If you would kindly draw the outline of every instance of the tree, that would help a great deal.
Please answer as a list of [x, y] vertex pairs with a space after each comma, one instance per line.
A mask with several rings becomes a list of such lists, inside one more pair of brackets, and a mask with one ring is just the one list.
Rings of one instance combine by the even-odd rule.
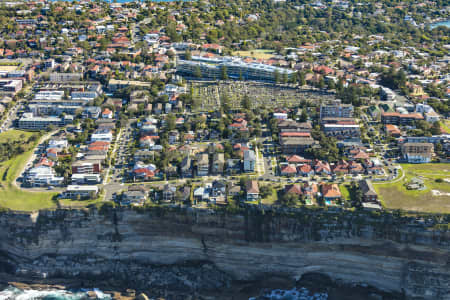
[[188, 48], [185, 52], [185, 58], [186, 60], [190, 60], [192, 59], [192, 55], [190, 50]]
[[222, 80], [226, 80], [228, 79], [227, 68], [226, 66], [222, 66], [221, 69], [221, 78]]
[[282, 75], [283, 81], [284, 84], [288, 83], [289, 78], [287, 73], [285, 72], [283, 72], [283, 77]]
[[200, 67], [201, 66], [196, 66], [194, 73], [194, 76], [197, 78], [202, 78], [202, 73]]
[[318, 84], [318, 88], [323, 89], [325, 86], [325, 84], [323, 76], [320, 76]]
[[167, 115], [167, 127], [169, 131], [174, 130], [176, 127], [176, 116], [173, 114], [171, 113]]
[[279, 83], [280, 81], [280, 75], [278, 70], [275, 70], [274, 75], [274, 79], [275, 83]]
[[244, 95], [243, 100], [242, 98], [241, 106], [246, 109], [249, 110], [251, 109], [251, 103], [250, 99], [248, 95]]
[[264, 185], [259, 188], [260, 192], [261, 193], [259, 193], [262, 199], [266, 198], [272, 194], [273, 190], [271, 186], [267, 185]]
[[306, 122], [308, 119], [308, 114], [307, 116], [306, 108], [303, 108], [300, 116], [300, 122]]
[[297, 75], [298, 77], [297, 73], [295, 73], [291, 76], [290, 83], [295, 85], [297, 82]]
[[280, 199], [282, 204], [286, 206], [290, 206], [296, 203], [299, 199], [298, 195], [297, 195], [293, 193], [285, 193]]
[[431, 128], [431, 134], [433, 135], [437, 135], [441, 134], [441, 130], [440, 123], [438, 122], [434, 122]]
[[299, 72], [298, 74], [297, 72], [299, 79], [298, 77], [299, 81], [300, 86], [302, 86], [306, 85], [306, 81], [304, 72]]
[[335, 89], [336, 87], [336, 85], [333, 79], [330, 79], [328, 82], [328, 89], [331, 90]]

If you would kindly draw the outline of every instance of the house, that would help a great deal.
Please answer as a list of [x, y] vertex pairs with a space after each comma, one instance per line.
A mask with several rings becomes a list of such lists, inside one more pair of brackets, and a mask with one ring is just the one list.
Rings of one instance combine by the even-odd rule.
[[179, 201], [186, 202], [190, 201], [191, 189], [189, 186], [185, 186], [180, 189], [179, 188], [179, 193], [177, 195], [176, 200]]
[[175, 199], [176, 190], [176, 186], [175, 186], [171, 184], [165, 184], [162, 192], [163, 200], [163, 201], [167, 202], [171, 202], [172, 201]]
[[120, 204], [123, 205], [140, 205], [144, 204], [147, 199], [147, 195], [145, 191], [138, 190], [134, 190], [132, 191], [127, 191], [123, 192], [123, 193], [120, 200]]
[[227, 174], [232, 175], [238, 174], [241, 170], [241, 161], [238, 159], [227, 159], [226, 164], [226, 168]]
[[56, 176], [54, 170], [50, 167], [42, 165], [41, 166], [35, 167], [27, 171], [24, 179], [24, 183], [34, 187], [51, 186], [58, 186], [63, 183], [64, 177], [60, 177]]
[[139, 140], [139, 146], [142, 148], [150, 148], [155, 145], [155, 141], [153, 140], [157, 137], [153, 136], [142, 136]]
[[225, 205], [227, 204], [226, 195], [226, 189], [227, 185], [225, 181], [223, 180], [217, 180], [212, 183], [211, 192], [211, 196], [210, 201], [217, 205]]
[[297, 171], [299, 175], [307, 177], [308, 176], [313, 176], [314, 174], [314, 170], [311, 165], [307, 164], [304, 164], [298, 167], [297, 166]]
[[325, 183], [321, 185], [321, 187], [322, 195], [323, 199], [327, 205], [330, 204], [334, 204], [337, 202], [334, 202], [340, 200], [342, 196], [339, 188], [337, 184], [329, 184]]
[[295, 176], [297, 174], [297, 170], [295, 166], [291, 165], [287, 165], [283, 167], [282, 167], [280, 171], [280, 174], [283, 176], [290, 176], [288, 177]]
[[226, 192], [226, 186], [227, 186], [225, 181], [223, 180], [214, 180], [212, 184], [212, 195], [215, 196], [220, 195], [224, 195]]
[[137, 168], [133, 170], [133, 172], [134, 178], [140, 180], [148, 180], [152, 179], [155, 175], [155, 172], [146, 168]]
[[162, 113], [162, 103], [158, 103], [154, 106], [153, 110], [154, 114], [158, 115]]
[[287, 194], [293, 194], [298, 196], [299, 197], [303, 195], [303, 193], [302, 188], [300, 184], [294, 184], [290, 185], [286, 185], [284, 189], [284, 193]]
[[259, 197], [259, 190], [258, 181], [254, 180], [248, 180], [246, 184], [246, 200], [249, 201], [253, 201], [258, 199]]
[[179, 132], [175, 130], [173, 130], [169, 132], [168, 136], [168, 140], [169, 144], [172, 144], [170, 145], [176, 144], [179, 140]]
[[385, 124], [385, 130], [386, 134], [387, 134], [393, 137], [400, 137], [401, 135], [401, 130], [395, 125], [389, 124]]
[[367, 202], [378, 203], [378, 196], [370, 180], [364, 179], [359, 182], [359, 187], [362, 192], [363, 196], [363, 202]]
[[362, 164], [355, 161], [350, 161], [348, 164], [348, 170], [350, 174], [360, 174], [364, 173], [365, 170]]
[[190, 156], [188, 154], [182, 161], [180, 166], [181, 176], [184, 177], [192, 177], [192, 160]]
[[239, 196], [241, 191], [241, 186], [239, 185], [235, 185], [234, 183], [230, 182], [228, 185], [228, 196], [235, 197]]
[[349, 164], [348, 162], [344, 160], [340, 160], [334, 165], [332, 170], [334, 174], [348, 174], [349, 170]]
[[78, 173], [76, 174], [72, 174], [71, 179], [71, 183], [75, 185], [92, 184], [97, 184], [101, 183], [101, 175], [99, 174], [88, 174]]
[[304, 158], [297, 155], [291, 155], [286, 158], [286, 161], [291, 164], [296, 164], [296, 165], [300, 164], [304, 164], [312, 162], [309, 160]]
[[256, 156], [254, 151], [252, 150], [245, 150], [244, 153], [244, 172], [254, 172], [255, 170], [256, 160]]
[[307, 182], [302, 187], [305, 199], [310, 200], [306, 202], [312, 204], [312, 201], [319, 191], [318, 186], [316, 183], [311, 183]]
[[405, 160], [409, 163], [426, 163], [430, 162], [433, 153], [434, 147], [432, 143], [404, 143], [401, 147], [402, 156], [404, 160]]
[[315, 173], [319, 175], [330, 175], [331, 173], [331, 168], [328, 162], [324, 162], [319, 160], [314, 160], [313, 165]]
[[171, 164], [168, 165], [168, 166], [164, 168], [164, 171], [168, 178], [173, 177], [178, 177], [178, 170], [176, 166]]
[[225, 162], [224, 157], [224, 153], [215, 153], [213, 157], [212, 168], [212, 173], [217, 175], [218, 174], [222, 174], [224, 170], [224, 166]]
[[369, 159], [369, 155], [362, 149], [358, 147], [353, 147], [353, 148], [349, 150], [349, 157], [353, 160], [365, 160]]
[[207, 176], [209, 173], [209, 159], [208, 154], [204, 153], [197, 155], [197, 176]]
[[101, 116], [104, 119], [112, 119], [113, 115], [113, 113], [109, 108], [105, 108], [102, 113]]
[[84, 186], [76, 185], [68, 185], [66, 189], [61, 195], [60, 197], [62, 198], [75, 199], [93, 199], [97, 196], [98, 192], [98, 187], [94, 185], [88, 185]]
[[210, 197], [210, 188], [207, 186], [203, 187], [198, 187], [198, 188], [194, 190], [193, 195], [196, 202], [201, 201], [209, 201]]
[[425, 119], [427, 122], [431, 123], [438, 122], [440, 119], [440, 115], [434, 111], [432, 111], [424, 113]]
[[41, 157], [38, 162], [38, 163], [35, 164], [35, 167], [42, 166], [53, 167], [55, 163], [55, 162], [50, 160], [46, 157]]

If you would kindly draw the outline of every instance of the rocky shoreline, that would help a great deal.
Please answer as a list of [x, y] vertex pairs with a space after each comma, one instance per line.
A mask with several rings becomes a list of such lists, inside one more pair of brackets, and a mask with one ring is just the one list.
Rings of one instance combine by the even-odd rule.
[[[206, 300], [219, 299], [229, 300], [234, 299], [248, 299], [252, 297], [259, 300], [267, 299], [264, 295], [271, 291], [276, 289], [285, 290], [306, 288], [311, 294], [318, 293], [324, 293], [328, 295], [328, 299], [333, 300], [403, 300], [407, 299], [403, 294], [383, 291], [371, 286], [358, 284], [359, 285], [353, 285], [342, 282], [334, 281], [326, 275], [318, 273], [312, 273], [304, 274], [300, 279], [296, 281], [290, 278], [274, 275], [268, 275], [253, 281], [230, 281], [228, 286], [222, 289], [212, 290], [184, 291], [181, 290], [147, 289], [142, 290], [130, 288], [125, 288], [117, 289], [119, 283], [106, 280], [84, 280], [59, 278], [39, 279], [32, 279], [24, 277], [11, 276], [11, 274], [0, 273], [0, 291], [10, 286], [16, 287], [21, 290], [55, 290], [76, 291], [82, 289], [87, 289], [98, 288], [104, 293], [109, 295], [115, 300], [143, 300], [162, 297], [169, 300], [188, 299], [202, 299]], [[95, 293], [88, 293], [89, 299], [97, 299]]]

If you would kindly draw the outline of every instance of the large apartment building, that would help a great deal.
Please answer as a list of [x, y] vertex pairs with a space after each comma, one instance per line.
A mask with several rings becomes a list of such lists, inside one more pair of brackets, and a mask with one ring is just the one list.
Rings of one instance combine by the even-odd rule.
[[429, 143], [404, 143], [401, 147], [402, 155], [405, 160], [410, 163], [427, 163], [431, 161], [431, 159], [433, 152], [434, 148], [433, 144]]
[[202, 78], [213, 78], [220, 79], [225, 68], [228, 77], [234, 79], [242, 78], [248, 80], [275, 81], [277, 72], [281, 76], [287, 75], [289, 80], [295, 73], [294, 71], [287, 69], [259, 63], [247, 63], [235, 57], [215, 58], [213, 59], [193, 56], [191, 61], [183, 60], [179, 60], [177, 63], [177, 72], [189, 76], [193, 76], [200, 70]]
[[53, 82], [60, 82], [75, 81], [79, 81], [83, 79], [83, 74], [81, 73], [51, 73], [50, 76], [50, 81]]
[[47, 129], [50, 125], [58, 126], [62, 126], [65, 124], [63, 119], [59, 117], [49, 116], [51, 117], [34, 117], [31, 113], [27, 113], [19, 119], [18, 123], [18, 127], [21, 129], [32, 130], [43, 130]]
[[415, 121], [422, 120], [425, 118], [419, 113], [414, 113], [402, 114], [398, 112], [388, 112], [381, 115], [381, 119], [384, 124], [403, 125], [413, 125]]
[[72, 164], [72, 173], [75, 174], [96, 174], [101, 173], [102, 168], [101, 167], [101, 161], [99, 160], [90, 160], [88, 161], [84, 160], [80, 160], [82, 161], [77, 161]]
[[320, 109], [320, 118], [332, 117], [343, 118], [349, 118], [353, 117], [353, 106], [350, 104], [342, 104], [340, 100], [336, 100], [323, 104], [321, 104]]

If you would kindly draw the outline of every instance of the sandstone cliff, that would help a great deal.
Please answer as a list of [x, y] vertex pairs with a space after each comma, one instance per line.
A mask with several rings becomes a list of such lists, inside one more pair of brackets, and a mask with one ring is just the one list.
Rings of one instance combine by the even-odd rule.
[[[0, 264], [4, 271], [27, 277], [102, 278], [127, 281], [130, 285], [138, 287], [153, 287], [164, 284], [166, 288], [180, 288], [194, 291], [201, 288], [220, 289], [231, 279], [240, 280], [252, 280], [270, 275], [288, 276], [296, 279], [304, 273], [319, 272], [345, 282], [369, 284], [388, 291], [403, 291], [407, 296], [429, 299], [450, 299], [450, 232], [429, 229], [433, 225], [413, 219], [378, 213], [308, 210], [279, 212], [250, 210], [239, 213], [185, 209], [154, 209], [138, 211], [127, 209], [41, 211], [33, 214], [21, 214], [9, 212], [0, 214]], [[167, 268], [166, 272], [161, 272], [161, 268]], [[201, 272], [193, 271], [201, 267]]]

